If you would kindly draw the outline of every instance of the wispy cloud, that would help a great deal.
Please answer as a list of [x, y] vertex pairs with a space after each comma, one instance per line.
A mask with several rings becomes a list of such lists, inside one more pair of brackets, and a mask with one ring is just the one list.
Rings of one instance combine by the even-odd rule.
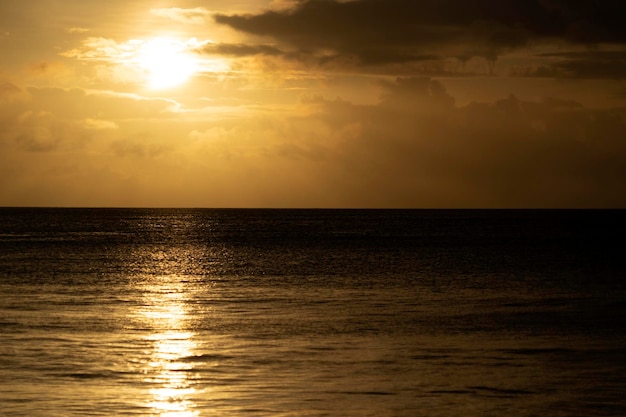
[[66, 29], [66, 31], [69, 34], [82, 34], [86, 33], [90, 31], [90, 29], [82, 27], [73, 27]]
[[285, 53], [279, 49], [271, 45], [255, 44], [244, 44], [222, 43], [207, 43], [201, 47], [198, 51], [205, 54], [236, 56], [272, 55], [284, 55]]
[[204, 8], [200, 7], [194, 8], [163, 8], [151, 9], [150, 11], [153, 15], [170, 19], [174, 21], [186, 24], [201, 24], [205, 22], [207, 17], [210, 15], [210, 12]]
[[85, 128], [90, 129], [99, 130], [114, 129], [118, 129], [119, 127], [116, 122], [106, 120], [87, 118], [84, 122]]

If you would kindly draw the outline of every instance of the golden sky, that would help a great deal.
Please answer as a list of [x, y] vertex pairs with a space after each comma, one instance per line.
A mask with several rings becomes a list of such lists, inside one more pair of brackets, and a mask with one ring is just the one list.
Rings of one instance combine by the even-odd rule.
[[626, 207], [626, 28], [623, 1], [509, 0], [314, 0], [170, 1], [0, 0], [0, 206], [270, 207]]

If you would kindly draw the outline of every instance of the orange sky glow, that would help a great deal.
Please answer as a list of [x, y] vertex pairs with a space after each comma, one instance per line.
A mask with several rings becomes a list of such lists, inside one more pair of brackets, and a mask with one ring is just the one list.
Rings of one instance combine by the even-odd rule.
[[622, 1], [514, 0], [420, 0], [244, 0], [124, 1], [90, 2], [75, 0], [0, 1], [0, 206], [270, 207], [626, 207], [626, 28]]

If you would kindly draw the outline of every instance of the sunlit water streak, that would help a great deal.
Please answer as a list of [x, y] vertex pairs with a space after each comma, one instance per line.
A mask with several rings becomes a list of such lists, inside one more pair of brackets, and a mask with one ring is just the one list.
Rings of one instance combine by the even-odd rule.
[[621, 322], [626, 304], [624, 246], [610, 239], [624, 234], [619, 225], [624, 213], [518, 212], [201, 211], [126, 210], [0, 210], [0, 415], [15, 416], [255, 416], [625, 416], [626, 339]]
[[150, 408], [163, 417], [190, 417], [198, 414], [192, 410], [195, 404], [190, 400], [196, 393], [191, 374], [193, 370], [191, 364], [184, 362], [184, 359], [193, 356], [197, 346], [194, 333], [186, 330], [188, 321], [187, 300], [185, 296], [185, 286], [176, 275], [166, 277], [157, 277], [154, 284], [146, 287], [144, 294], [144, 304], [136, 313], [146, 328], [154, 331], [147, 338], [153, 345], [151, 355], [144, 371], [145, 375], [143, 382], [153, 387], [149, 391], [153, 397], [146, 406]]

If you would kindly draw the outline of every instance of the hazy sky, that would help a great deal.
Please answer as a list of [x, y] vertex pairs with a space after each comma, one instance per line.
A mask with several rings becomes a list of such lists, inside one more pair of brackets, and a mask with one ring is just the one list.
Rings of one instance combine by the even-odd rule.
[[0, 0], [0, 206], [332, 207], [626, 207], [626, 4], [621, 0], [240, 0], [151, 0]]

